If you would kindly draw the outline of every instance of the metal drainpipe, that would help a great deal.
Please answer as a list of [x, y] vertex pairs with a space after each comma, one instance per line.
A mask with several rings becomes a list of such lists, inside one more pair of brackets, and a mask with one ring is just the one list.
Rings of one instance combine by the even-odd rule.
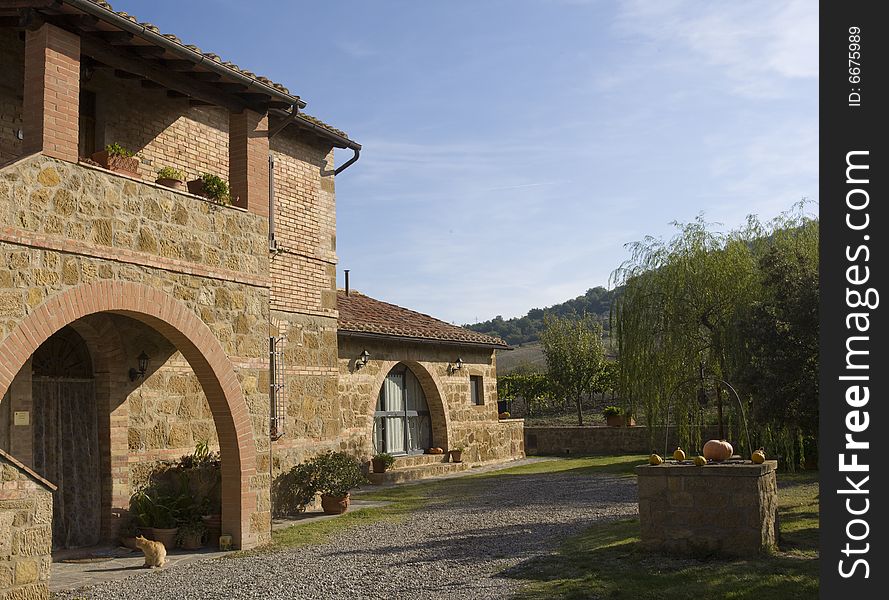
[[334, 176], [339, 174], [358, 160], [360, 155], [360, 147], [350, 147], [353, 151], [353, 157], [351, 158], [342, 165], [334, 170]]
[[269, 163], [269, 222], [268, 226], [269, 252], [278, 252], [277, 243], [275, 237], [275, 185], [274, 168], [275, 164], [274, 157], [270, 152], [268, 157]]

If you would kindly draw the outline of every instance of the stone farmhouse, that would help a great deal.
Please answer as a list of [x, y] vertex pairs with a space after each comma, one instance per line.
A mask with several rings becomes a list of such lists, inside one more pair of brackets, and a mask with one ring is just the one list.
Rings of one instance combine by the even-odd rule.
[[[187, 454], [203, 441], [222, 454], [221, 521], [238, 549], [269, 541], [273, 481], [300, 461], [326, 450], [345, 450], [365, 460], [384, 450], [400, 457], [392, 477], [403, 480], [463, 467], [423, 451], [431, 447], [462, 448], [469, 464], [523, 457], [522, 421], [497, 419], [495, 352], [505, 343], [348, 290], [337, 291], [335, 178], [359, 158], [361, 146], [343, 132], [303, 112], [306, 102], [283, 86], [200, 49], [97, 0], [1, 0], [0, 5], [0, 469], [0, 590], [43, 594], [53, 548], [88, 546], [114, 540], [132, 493], [155, 463]], [[229, 182], [230, 205], [154, 182], [163, 166], [179, 170], [191, 181], [208, 172]], [[113, 143], [136, 152], [136, 160], [97, 164], [95, 154]], [[335, 148], [346, 151], [335, 163]]]

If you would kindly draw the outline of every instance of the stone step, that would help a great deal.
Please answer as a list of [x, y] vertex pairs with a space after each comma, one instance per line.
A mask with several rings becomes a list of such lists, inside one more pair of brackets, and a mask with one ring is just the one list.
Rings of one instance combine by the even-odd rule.
[[470, 468], [467, 463], [451, 463], [437, 462], [439, 463], [423, 464], [407, 467], [401, 467], [388, 470], [383, 473], [370, 473], [368, 476], [372, 484], [378, 485], [390, 483], [399, 483], [444, 475], [464, 471]]
[[416, 454], [418, 455], [396, 456], [395, 459], [395, 464], [389, 470], [413, 467], [422, 465], [443, 463], [449, 461], [449, 454], [434, 455], [430, 454]]

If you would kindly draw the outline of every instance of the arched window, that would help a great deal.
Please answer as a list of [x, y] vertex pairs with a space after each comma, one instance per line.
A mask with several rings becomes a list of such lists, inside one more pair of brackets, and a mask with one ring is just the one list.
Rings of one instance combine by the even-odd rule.
[[431, 446], [431, 421], [425, 395], [416, 376], [405, 365], [397, 365], [387, 376], [380, 391], [379, 397], [374, 416], [374, 426], [373, 439], [375, 451], [393, 454], [419, 454]]

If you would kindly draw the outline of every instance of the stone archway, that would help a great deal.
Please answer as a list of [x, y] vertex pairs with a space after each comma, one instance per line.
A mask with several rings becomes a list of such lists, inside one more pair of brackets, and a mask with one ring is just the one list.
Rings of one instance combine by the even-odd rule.
[[184, 304], [156, 289], [133, 282], [102, 281], [75, 287], [53, 296], [20, 321], [16, 327], [0, 344], [0, 398], [6, 392], [17, 373], [42, 343], [58, 330], [85, 316], [101, 313], [121, 314], [146, 324], [167, 338], [181, 353], [188, 362], [201, 385], [211, 410], [219, 439], [222, 468], [222, 529], [232, 534], [236, 547], [246, 548], [257, 544], [257, 532], [251, 530], [251, 517], [258, 507], [257, 491], [251, 490], [251, 482], [256, 472], [256, 450], [250, 415], [234, 369], [220, 344], [206, 324]]
[[374, 412], [377, 398], [388, 374], [398, 365], [404, 365], [412, 372], [419, 382], [425, 396], [430, 413], [433, 445], [448, 449], [449, 433], [450, 429], [448, 411], [444, 401], [441, 383], [432, 371], [419, 362], [407, 360], [395, 361], [381, 361], [381, 367], [371, 387], [374, 393], [373, 401], [369, 403], [370, 412], [368, 416], [370, 423], [370, 429], [368, 433], [368, 439], [373, 440]]

